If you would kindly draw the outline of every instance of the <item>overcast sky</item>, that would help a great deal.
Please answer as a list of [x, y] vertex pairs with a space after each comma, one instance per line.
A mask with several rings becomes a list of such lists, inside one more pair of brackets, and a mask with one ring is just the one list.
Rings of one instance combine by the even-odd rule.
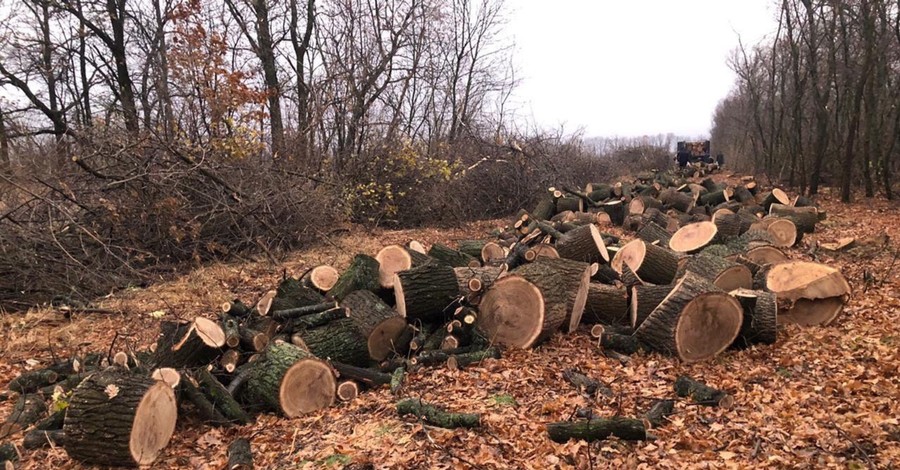
[[516, 95], [521, 114], [540, 125], [552, 127], [563, 125], [568, 132], [583, 128], [586, 136], [634, 136], [673, 133], [680, 136], [699, 136], [708, 134], [715, 106], [731, 89], [735, 77], [726, 63], [739, 38], [746, 44], [754, 44], [767, 35], [773, 35], [777, 25], [777, 11], [769, 0], [506, 0], [510, 11], [508, 28], [516, 43], [516, 62], [521, 83]]

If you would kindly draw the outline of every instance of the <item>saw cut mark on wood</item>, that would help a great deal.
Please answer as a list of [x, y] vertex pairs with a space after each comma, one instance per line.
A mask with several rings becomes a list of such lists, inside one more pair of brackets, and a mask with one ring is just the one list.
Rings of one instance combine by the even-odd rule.
[[822, 264], [804, 261], [794, 261], [775, 265], [769, 270], [766, 280], [767, 286], [769, 290], [776, 293], [779, 299], [791, 300], [806, 299], [812, 300], [843, 296], [851, 293], [851, 287], [842, 274], [838, 270]]
[[411, 255], [402, 247], [398, 245], [391, 245], [381, 249], [374, 258], [379, 262], [379, 282], [383, 288], [393, 288], [394, 276], [397, 272], [406, 270], [412, 267], [413, 261]]
[[540, 335], [544, 320], [545, 310], [544, 299], [539, 288], [519, 275], [511, 274], [496, 281], [487, 292], [481, 302], [476, 324], [481, 329], [497, 344], [521, 348], [530, 348]]
[[718, 228], [714, 223], [706, 221], [707, 222], [697, 222], [686, 225], [680, 228], [671, 238], [668, 247], [677, 252], [694, 253], [702, 249], [707, 245], [711, 244], [718, 234]]

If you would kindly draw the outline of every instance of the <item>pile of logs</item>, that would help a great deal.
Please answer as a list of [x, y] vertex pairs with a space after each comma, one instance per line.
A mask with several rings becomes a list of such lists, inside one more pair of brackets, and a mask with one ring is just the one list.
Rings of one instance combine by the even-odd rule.
[[[782, 250], [795, 244], [825, 216], [804, 197], [791, 199], [779, 188], [762, 193], [751, 179], [730, 187], [707, 178], [695, 184], [673, 173], [659, 173], [630, 182], [589, 184], [583, 189], [551, 188], [531, 211], [521, 211], [509, 226], [484, 240], [462, 240], [454, 245], [389, 245], [375, 254], [357, 254], [344, 272], [320, 265], [296, 278], [287, 278], [251, 306], [235, 300], [222, 304], [217, 321], [200, 316], [189, 322], [162, 322], [158, 341], [149, 350], [74, 358], [18, 377], [9, 387], [20, 395], [16, 414], [6, 423], [7, 431], [27, 430], [23, 446], [30, 448], [55, 443], [64, 447], [72, 458], [98, 465], [145, 465], [153, 462], [172, 435], [178, 415], [192, 414], [216, 425], [244, 424], [264, 410], [292, 418], [330, 406], [337, 400], [351, 400], [363, 391], [384, 386], [401, 395], [406, 372], [438, 364], [455, 370], [500, 356], [503, 347], [533, 348], [559, 332], [572, 334], [585, 324], [606, 351], [628, 355], [644, 349], [671, 355], [687, 362], [707, 360], [731, 347], [775, 343], [779, 321], [825, 326], [838, 316], [851, 289], [839, 272], [824, 265], [790, 260]], [[397, 404], [397, 412], [449, 427], [480, 425], [476, 415], [455, 414], [421, 402], [406, 400]], [[591, 433], [621, 434], [592, 418], [576, 430], [560, 425], [550, 431], [554, 440]], [[250, 451], [242, 439], [230, 453], [246, 462]], [[613, 225], [635, 234], [629, 241], [606, 232]], [[613, 424], [625, 434], [642, 431], [635, 422]], [[48, 398], [56, 411], [48, 415]]]

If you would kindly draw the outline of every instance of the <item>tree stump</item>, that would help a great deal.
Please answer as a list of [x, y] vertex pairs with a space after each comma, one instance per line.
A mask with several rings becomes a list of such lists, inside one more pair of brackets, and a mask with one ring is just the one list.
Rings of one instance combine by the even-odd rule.
[[349, 317], [356, 325], [358, 329], [366, 339], [366, 344], [370, 358], [377, 361], [381, 361], [385, 359], [394, 351], [404, 348], [398, 345], [398, 340], [402, 336], [407, 325], [406, 320], [374, 294], [368, 291], [355, 291], [345, 297], [341, 305], [349, 313]]
[[177, 417], [177, 403], [171, 386], [147, 377], [125, 373], [115, 370], [109, 370], [91, 375], [76, 388], [69, 404], [64, 426], [64, 447], [70, 458], [89, 464], [107, 466], [140, 466], [152, 464], [169, 441], [174, 431]]
[[259, 404], [280, 412], [286, 416], [292, 418], [330, 406], [334, 402], [336, 391], [336, 382], [333, 370], [329, 365], [312, 354], [292, 344], [277, 341], [269, 346], [262, 358], [248, 365], [249, 375], [246, 383], [242, 390], [245, 402]]
[[740, 329], [743, 319], [742, 307], [738, 301], [702, 277], [691, 272], [687, 272], [670, 293], [635, 331], [635, 335], [646, 348], [673, 355], [686, 362], [695, 362], [714, 357], [732, 344]]

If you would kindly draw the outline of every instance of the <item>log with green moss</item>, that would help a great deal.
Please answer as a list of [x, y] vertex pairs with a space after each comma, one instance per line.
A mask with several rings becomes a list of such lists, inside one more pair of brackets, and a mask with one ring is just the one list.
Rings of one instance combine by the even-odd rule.
[[397, 367], [391, 375], [390, 390], [393, 395], [398, 395], [402, 389], [406, 376], [406, 369], [403, 367]]
[[336, 383], [333, 368], [311, 353], [291, 344], [277, 341], [269, 345], [262, 358], [246, 365], [247, 375], [246, 382], [241, 389], [241, 396], [244, 403], [258, 404], [267, 408], [278, 411], [288, 417], [295, 417], [330, 406], [335, 401]]
[[447, 366], [452, 370], [456, 370], [465, 368], [473, 364], [480, 363], [488, 359], [500, 359], [501, 356], [498, 348], [491, 347], [483, 350], [451, 355], [447, 360]]
[[302, 330], [297, 333], [310, 352], [318, 357], [358, 366], [366, 366], [370, 364], [371, 360], [366, 338], [355, 321], [350, 318], [342, 318], [317, 328]]
[[324, 296], [315, 290], [306, 286], [299, 280], [292, 278], [286, 278], [281, 281], [276, 289], [275, 294], [267, 313], [275, 311], [286, 310], [305, 307], [313, 305], [322, 304], [325, 300]]
[[612, 436], [618, 437], [619, 439], [635, 441], [649, 439], [643, 421], [637, 419], [621, 417], [613, 417], [611, 418], [597, 418], [581, 421], [568, 421], [547, 424], [547, 429], [550, 439], [558, 443], [564, 443], [572, 439], [578, 439], [587, 441], [602, 440]]
[[205, 394], [220, 413], [228, 420], [233, 423], [242, 424], [248, 424], [251, 420], [249, 415], [235, 399], [221, 382], [211, 374], [208, 368], [201, 368], [194, 374], [194, 378], [198, 381], [200, 390]]
[[250, 443], [247, 439], [239, 438], [233, 441], [229, 446], [227, 452], [227, 463], [226, 470], [252, 470], [254, 467], [253, 460], [253, 456]]
[[353, 291], [362, 290], [377, 292], [381, 289], [380, 274], [380, 264], [376, 259], [370, 256], [362, 254], [357, 254], [353, 259], [348, 267], [341, 275], [332, 289], [328, 291], [328, 296], [336, 300], [341, 301]]
[[396, 407], [399, 416], [403, 416], [411, 414], [431, 425], [449, 429], [462, 428], [474, 428], [480, 426], [480, 415], [471, 413], [454, 413], [446, 411], [434, 405], [426, 403], [418, 399], [405, 399], [397, 402]]
[[457, 250], [472, 257], [476, 259], [481, 259], [482, 248], [483, 249], [487, 242], [486, 240], [461, 240], [457, 242]]
[[716, 389], [696, 380], [686, 376], [679, 376], [674, 383], [674, 390], [679, 397], [690, 397], [693, 403], [713, 407], [729, 408], [733, 406], [734, 402], [733, 397], [724, 391]]
[[435, 322], [440, 322], [448, 316], [447, 309], [451, 307], [460, 295], [456, 273], [452, 267], [436, 263], [432, 263], [399, 272], [394, 286], [394, 290], [397, 311], [409, 321], [418, 320], [426, 323]]
[[319, 327], [340, 319], [349, 317], [349, 311], [344, 308], [336, 307], [334, 303], [330, 303], [331, 308], [321, 312], [304, 315], [287, 320], [281, 327], [280, 332], [286, 334], [290, 334], [307, 329]]

